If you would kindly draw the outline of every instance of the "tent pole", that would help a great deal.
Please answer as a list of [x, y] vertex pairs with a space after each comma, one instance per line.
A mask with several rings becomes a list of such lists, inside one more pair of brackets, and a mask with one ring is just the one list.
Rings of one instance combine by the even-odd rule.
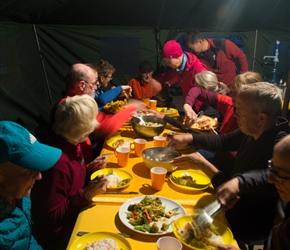
[[43, 58], [41, 51], [41, 50], [37, 34], [35, 26], [35, 24], [33, 24], [33, 27], [36, 40], [38, 49], [39, 50], [39, 54], [42, 66], [44, 76], [46, 84], [47, 89], [49, 96], [49, 100], [52, 107], [53, 105], [53, 103], [51, 94], [48, 81], [47, 74], [46, 72], [44, 63]]
[[254, 71], [255, 65], [256, 52], [257, 42], [258, 35], [258, 31], [256, 28], [255, 35], [254, 47], [253, 58], [252, 67], [252, 71]]

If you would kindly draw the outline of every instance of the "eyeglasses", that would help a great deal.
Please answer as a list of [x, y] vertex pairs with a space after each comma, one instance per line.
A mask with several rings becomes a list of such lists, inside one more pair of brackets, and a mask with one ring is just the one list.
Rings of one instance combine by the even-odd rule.
[[106, 76], [107, 79], [108, 77], [111, 81], [113, 78], [113, 76]]
[[94, 81], [96, 82], [90, 83], [88, 81], [84, 81], [87, 83], [91, 85], [96, 85], [97, 86], [99, 82], [99, 80]]
[[278, 171], [277, 170], [273, 168], [272, 164], [272, 160], [268, 160], [268, 167], [270, 171], [270, 173], [275, 180], [280, 184], [283, 185], [285, 181], [289, 181], [290, 179], [290, 177], [282, 177], [278, 175]]

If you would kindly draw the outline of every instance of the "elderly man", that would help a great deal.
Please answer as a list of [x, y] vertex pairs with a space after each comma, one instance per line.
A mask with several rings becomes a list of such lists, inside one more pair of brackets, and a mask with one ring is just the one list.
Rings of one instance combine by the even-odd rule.
[[[264, 247], [265, 250], [279, 250], [290, 249], [290, 175], [290, 135], [288, 135], [275, 145], [272, 160], [269, 160], [269, 169], [257, 172], [252, 172], [249, 176], [252, 180], [252, 185], [245, 185], [240, 189], [238, 186], [233, 194], [239, 196], [244, 193], [260, 194], [262, 192], [268, 192], [269, 190], [265, 189], [269, 184], [267, 186], [266, 179], [269, 183], [274, 184], [279, 194], [280, 198], [277, 204], [277, 213], [274, 225], [266, 243]], [[214, 250], [238, 250], [235, 247], [227, 245], [220, 245]], [[223, 188], [218, 191], [219, 195]], [[224, 203], [228, 206], [230, 204]]]
[[[67, 92], [64, 98], [59, 101], [61, 102], [68, 96], [73, 97], [71, 96], [87, 94], [95, 99], [95, 92], [97, 88], [98, 80], [98, 74], [90, 65], [78, 63], [73, 65], [69, 70], [66, 76], [66, 80]], [[123, 110], [114, 115], [103, 113], [105, 112], [99, 112], [97, 116], [97, 121], [101, 124], [94, 132], [94, 144], [103, 145], [102, 141], [106, 136], [110, 136], [116, 133], [121, 126], [131, 118], [137, 109], [145, 107], [143, 103], [139, 101], [134, 102], [132, 101], [127, 104]], [[89, 162], [93, 158], [98, 155], [98, 149], [94, 153], [92, 149], [92, 144], [89, 139], [84, 143], [82, 143], [82, 148], [83, 152], [86, 162]]]
[[31, 225], [30, 212], [31, 204], [29, 195], [36, 180], [40, 180], [42, 177], [41, 172], [45, 171], [52, 167], [59, 159], [61, 155], [61, 150], [56, 148], [39, 143], [33, 135], [23, 127], [13, 122], [7, 121], [1, 121], [0, 124], [0, 212], [0, 249], [12, 249], [10, 250], [27, 249], [33, 250], [42, 249], [31, 234]]
[[[222, 150], [237, 151], [233, 167], [226, 173], [221, 171], [205, 159], [197, 152], [184, 156], [179, 157], [174, 159], [174, 165], [200, 169], [211, 178], [213, 186], [216, 188], [227, 181], [239, 174], [241, 182], [247, 183], [247, 171], [266, 168], [268, 159], [272, 157], [273, 146], [282, 138], [286, 135], [285, 129], [288, 122], [282, 118], [278, 118], [281, 108], [281, 95], [278, 88], [275, 85], [263, 82], [259, 82], [248, 85], [242, 85], [236, 101], [236, 110], [235, 114], [240, 129], [224, 135], [202, 135], [196, 134], [176, 135], [168, 145], [174, 147], [178, 145], [191, 143], [197, 148], [201, 148], [218, 151]], [[236, 239], [246, 241], [260, 239], [265, 239], [268, 235], [272, 226], [275, 214], [274, 212], [277, 199], [277, 195], [270, 193], [263, 193], [256, 196], [249, 194], [241, 196], [233, 209], [226, 211], [226, 216]], [[229, 193], [226, 189], [220, 197], [221, 201], [227, 197]]]

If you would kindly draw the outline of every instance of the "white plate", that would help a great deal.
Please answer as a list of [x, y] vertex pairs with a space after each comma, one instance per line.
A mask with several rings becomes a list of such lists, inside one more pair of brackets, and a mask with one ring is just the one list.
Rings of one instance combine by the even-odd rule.
[[[119, 211], [119, 217], [123, 224], [130, 229], [134, 231], [139, 233], [149, 235], [147, 234], [162, 235], [167, 234], [172, 232], [172, 228], [170, 224], [170, 226], [166, 232], [154, 233], [144, 232], [137, 230], [134, 229], [134, 226], [132, 226], [126, 216], [126, 212], [128, 212], [128, 208], [130, 204], [137, 203], [138, 203], [146, 196], [140, 196], [129, 200], [122, 204]], [[165, 212], [166, 212], [173, 209], [178, 208], [177, 215], [175, 215], [168, 219], [164, 220], [164, 217], [162, 217], [162, 221], [157, 222], [159, 229], [164, 222], [168, 224], [180, 217], [184, 216], [186, 213], [184, 209], [181, 205], [174, 201], [170, 199], [164, 197], [158, 196], [151, 196], [147, 195], [150, 197], [155, 198], [157, 197], [161, 199], [163, 207], [164, 205], [165, 207]]]

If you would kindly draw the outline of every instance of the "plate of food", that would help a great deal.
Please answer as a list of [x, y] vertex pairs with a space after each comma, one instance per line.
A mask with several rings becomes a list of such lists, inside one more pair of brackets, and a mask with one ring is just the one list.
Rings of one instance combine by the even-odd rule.
[[113, 114], [117, 113], [121, 111], [125, 108], [126, 103], [127, 105], [127, 101], [126, 99], [124, 100], [120, 100], [108, 102], [108, 103], [102, 108], [106, 111]]
[[119, 217], [123, 224], [130, 229], [136, 232], [147, 235], [150, 234], [164, 235], [172, 232], [172, 228], [171, 223], [178, 218], [185, 215], [186, 213], [184, 209], [181, 205], [174, 201], [164, 197], [156, 196], [140, 196], [129, 200], [122, 204], [119, 211]]
[[181, 116], [177, 118], [178, 123], [186, 129], [189, 129], [197, 131], [209, 131], [211, 128], [216, 129], [218, 126], [218, 122], [217, 118], [214, 118], [207, 116], [204, 115], [195, 120], [191, 120], [191, 119], [184, 117], [186, 116]]
[[107, 177], [108, 181], [107, 185], [107, 189], [121, 189], [126, 187], [129, 186], [133, 178], [131, 174], [121, 169], [107, 168], [103, 169], [96, 171], [91, 175], [91, 180], [92, 180], [98, 176], [100, 175], [104, 175]]
[[173, 108], [162, 107], [158, 107], [157, 109], [156, 107], [156, 111], [157, 111], [162, 114], [167, 115], [169, 116], [178, 114], [178, 110]]
[[89, 250], [100, 249], [121, 250], [132, 250], [132, 248], [129, 242], [123, 237], [117, 234], [116, 234], [109, 232], [93, 232], [95, 233], [90, 233], [82, 236], [73, 242], [70, 247], [69, 250]]
[[211, 181], [209, 177], [203, 173], [199, 171], [193, 170], [178, 170], [180, 171], [176, 171], [171, 174], [169, 179], [173, 185], [174, 185], [182, 189], [187, 190], [193, 191], [196, 190], [201, 190], [205, 189], [210, 185]]
[[131, 143], [135, 142], [134, 141], [134, 139], [127, 137], [115, 136], [110, 138], [106, 141], [106, 142], [108, 146], [114, 149], [115, 149], [122, 146], [127, 147], [131, 148], [130, 147]]
[[211, 249], [215, 247], [219, 244], [231, 244], [233, 240], [233, 235], [230, 229], [225, 225], [218, 220], [214, 219], [212, 224], [201, 232], [203, 236], [201, 237], [195, 234], [193, 229], [192, 220], [198, 215], [187, 215], [177, 219], [174, 223], [172, 223], [173, 232], [178, 239], [185, 245], [191, 249], [198, 250]]

